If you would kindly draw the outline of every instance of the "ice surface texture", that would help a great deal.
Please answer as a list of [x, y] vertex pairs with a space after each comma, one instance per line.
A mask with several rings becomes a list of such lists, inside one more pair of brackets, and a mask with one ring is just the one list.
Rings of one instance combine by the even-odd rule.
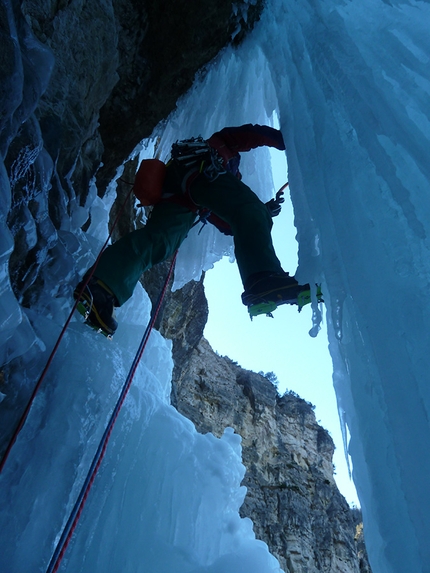
[[290, 184], [299, 238], [299, 278], [323, 283], [339, 408], [352, 437], [348, 448], [354, 464], [354, 476], [364, 513], [366, 542], [374, 572], [429, 571], [430, 549], [428, 544], [430, 500], [426, 483], [430, 468], [429, 450], [430, 440], [429, 415], [430, 402], [428, 332], [430, 324], [429, 287], [430, 164], [425, 156], [429, 145], [429, 118], [430, 102], [428, 85], [430, 5], [425, 2], [328, 2], [273, 3], [264, 18], [262, 46], [270, 64], [279, 100], [279, 113], [287, 149]]
[[[352, 436], [348, 448], [353, 460], [353, 474], [363, 509], [367, 546], [374, 572], [429, 571], [430, 549], [428, 544], [430, 501], [426, 483], [430, 470], [430, 438], [429, 417], [430, 401], [428, 335], [430, 324], [429, 286], [430, 272], [430, 209], [428, 152], [430, 132], [429, 34], [430, 4], [412, 0], [404, 2], [287, 2], [271, 0], [253, 36], [237, 51], [227, 50], [212, 69], [183, 101], [163, 132], [168, 143], [182, 132], [206, 136], [225, 125], [263, 122], [277, 113], [286, 143], [291, 196], [294, 205], [299, 249], [298, 279], [302, 282], [323, 283], [335, 385], [345, 436]], [[245, 179], [259, 195], [271, 187], [261, 168], [265, 159], [256, 160], [262, 181], [250, 180], [245, 168]], [[193, 236], [184, 247], [177, 278], [195, 263], [190, 253], [196, 243]]]
[[[278, 115], [286, 144], [299, 248], [298, 279], [308, 283], [322, 282], [325, 297], [335, 384], [341, 417], [351, 437], [349, 445], [355, 480], [364, 513], [367, 546], [374, 573], [429, 572], [430, 504], [428, 490], [430, 433], [429, 420], [430, 400], [428, 334], [430, 327], [429, 287], [430, 163], [426, 155], [429, 145], [429, 37], [430, 5], [424, 1], [363, 2], [269, 0], [259, 26], [238, 51], [227, 49], [178, 106], [177, 112], [158, 131], [164, 156], [175, 139], [210, 133], [227, 125], [270, 122], [274, 112]], [[149, 570], [182, 572], [276, 571], [277, 566], [264, 547], [253, 540], [249, 523], [237, 517], [242, 494], [238, 438], [228, 432], [222, 440], [197, 435], [190, 424], [167, 405], [169, 360], [166, 344], [154, 335], [153, 350], [132, 392], [89, 506], [63, 569], [105, 571]], [[141, 327], [125, 322], [126, 331], [108, 349], [79, 323], [73, 323], [57, 364], [30, 417], [1, 483], [5, 500], [1, 531], [10, 533], [1, 556], [3, 570], [33, 570], [48, 560], [52, 544], [71, 503], [130, 355], [132, 344], [128, 337]], [[9, 199], [5, 172], [1, 170], [2, 184], [0, 323], [3, 358], [26, 353], [20, 388], [31, 386], [40, 364], [32, 355], [51, 345], [68, 302], [46, 295], [44, 319], [36, 308], [24, 314], [11, 292], [6, 267], [13, 244], [4, 219]], [[85, 267], [99, 243], [104, 208], [91, 192], [86, 207], [76, 207], [71, 225], [59, 234], [57, 264], [46, 269], [48, 286], [58, 277]], [[233, 248], [206, 227], [198, 239], [190, 236], [180, 251], [175, 286], [179, 287]], [[263, 199], [271, 195], [270, 168], [265, 157], [251, 154], [244, 178]], [[16, 82], [9, 91], [12, 102], [2, 106], [14, 117], [23, 76], [17, 63]], [[74, 231], [93, 204], [93, 237]], [[48, 77], [49, 59], [33, 61], [40, 72], [34, 81]], [[34, 240], [31, 222], [23, 211], [22, 222], [28, 229], [28, 241]], [[31, 117], [33, 103], [28, 99], [22, 117]]]

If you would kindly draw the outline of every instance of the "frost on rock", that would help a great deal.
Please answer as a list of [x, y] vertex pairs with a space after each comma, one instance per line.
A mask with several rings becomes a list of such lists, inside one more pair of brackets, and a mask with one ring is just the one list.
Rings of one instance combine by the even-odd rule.
[[[15, 67], [7, 77], [2, 78], [2, 88], [0, 104], [1, 115], [0, 124], [0, 293], [0, 363], [3, 364], [28, 351], [36, 343], [36, 338], [25, 316], [22, 312], [10, 285], [8, 267], [9, 259], [13, 249], [13, 240], [6, 221], [11, 204], [10, 186], [15, 180], [9, 181], [3, 162], [10, 143], [26, 120], [39, 135], [37, 121], [31, 116], [48, 84], [54, 61], [50, 51], [35, 39], [23, 18], [17, 28], [14, 17], [12, 5], [6, 4], [2, 16], [4, 27], [10, 31], [10, 37], [2, 33], [2, 49], [5, 63], [8, 59], [15, 63]], [[31, 149], [23, 149], [20, 165], [15, 165], [15, 172], [21, 168], [25, 169], [36, 160], [41, 150], [41, 146], [37, 144]], [[29, 241], [34, 240], [33, 229], [25, 213], [23, 222], [27, 227]]]

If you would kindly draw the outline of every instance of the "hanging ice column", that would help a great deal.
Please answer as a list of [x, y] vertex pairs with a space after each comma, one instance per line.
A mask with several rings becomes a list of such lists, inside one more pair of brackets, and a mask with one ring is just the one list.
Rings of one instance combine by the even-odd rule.
[[334, 362], [336, 388], [340, 413], [351, 434], [349, 449], [354, 465], [353, 472], [364, 514], [366, 539], [373, 570], [378, 573], [430, 571], [430, 499], [428, 483], [430, 472], [430, 440], [429, 417], [430, 401], [428, 333], [430, 329], [429, 283], [430, 275], [430, 163], [428, 159], [430, 128], [429, 34], [430, 4], [413, 0], [389, 3], [366, 0], [359, 2], [287, 2], [273, 0], [266, 9], [260, 29], [261, 43], [269, 60], [279, 100], [281, 123], [287, 147], [290, 181], [300, 245], [299, 275], [306, 281], [323, 281], [328, 313], [331, 352]]

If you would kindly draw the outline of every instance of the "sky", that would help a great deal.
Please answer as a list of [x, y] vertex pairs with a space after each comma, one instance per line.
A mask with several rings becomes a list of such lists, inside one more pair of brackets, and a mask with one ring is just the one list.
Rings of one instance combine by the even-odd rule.
[[[328, 344], [325, 320], [317, 337], [313, 338], [308, 334], [312, 326], [311, 307], [307, 305], [299, 314], [296, 306], [285, 305], [275, 310], [273, 319], [263, 315], [250, 320], [247, 310], [240, 298], [243, 289], [236, 263], [229, 262], [225, 257], [206, 273], [205, 290], [209, 305], [209, 317], [204, 334], [214, 350], [233, 359], [244, 368], [257, 372], [274, 372], [279, 380], [278, 390], [281, 395], [290, 389], [315, 406], [316, 419], [330, 434], [336, 446], [334, 457], [335, 477], [338, 487], [350, 505], [360, 506], [357, 495], [347, 467], [332, 378], [333, 370]], [[272, 234], [275, 249], [285, 271], [294, 274], [297, 266], [297, 244], [295, 232], [293, 211], [287, 188], [281, 214], [275, 218]], [[284, 152], [272, 151], [272, 165], [275, 188], [279, 189], [287, 180], [287, 170]]]

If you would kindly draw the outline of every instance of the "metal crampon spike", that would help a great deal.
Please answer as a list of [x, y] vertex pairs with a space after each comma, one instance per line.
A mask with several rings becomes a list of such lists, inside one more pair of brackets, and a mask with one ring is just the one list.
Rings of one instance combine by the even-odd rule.
[[257, 304], [248, 306], [248, 310], [251, 320], [256, 316], [264, 314], [268, 317], [273, 318], [272, 312], [277, 309], [277, 304], [274, 302], [262, 302]]

